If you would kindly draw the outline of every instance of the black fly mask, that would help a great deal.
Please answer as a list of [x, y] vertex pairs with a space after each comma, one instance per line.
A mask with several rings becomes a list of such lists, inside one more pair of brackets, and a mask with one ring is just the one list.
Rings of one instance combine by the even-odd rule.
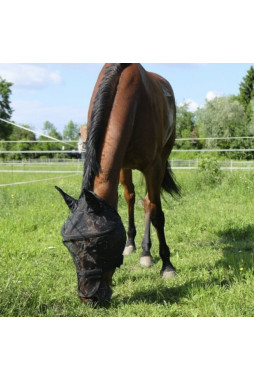
[[126, 233], [120, 217], [117, 212], [102, 199], [94, 193], [90, 191], [84, 190], [78, 200], [76, 200], [65, 193], [60, 188], [56, 187], [63, 197], [71, 212], [64, 224], [61, 230], [64, 244], [68, 249], [73, 258], [76, 267], [78, 282], [78, 295], [82, 298], [89, 300], [100, 302], [110, 299], [112, 292], [110, 286], [104, 281], [103, 277], [107, 272], [114, 271], [116, 267], [120, 267], [123, 262], [123, 252], [126, 241]]

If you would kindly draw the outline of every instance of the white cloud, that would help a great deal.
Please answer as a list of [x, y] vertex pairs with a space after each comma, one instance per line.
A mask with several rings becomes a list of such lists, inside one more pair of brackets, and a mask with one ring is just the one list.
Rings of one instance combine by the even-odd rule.
[[60, 74], [59, 71], [53, 71], [55, 72], [50, 72], [49, 75], [49, 77], [52, 82], [52, 83], [57, 84], [58, 84], [62, 83], [62, 79]]
[[182, 106], [187, 104], [188, 106], [188, 110], [192, 112], [195, 112], [196, 111], [198, 107], [200, 107], [198, 103], [191, 99], [185, 99], [187, 100], [183, 100], [185, 101], [183, 102], [178, 106]]
[[217, 97], [221, 96], [221, 95], [220, 93], [213, 90], [209, 91], [208, 91], [205, 98], [208, 102], [209, 101]]
[[13, 82], [14, 88], [19, 89], [35, 89], [42, 88], [50, 84], [58, 84], [62, 83], [62, 78], [59, 71], [52, 71], [48, 70], [45, 66], [37, 64], [0, 64], [0, 76], [4, 79], [8, 81]]

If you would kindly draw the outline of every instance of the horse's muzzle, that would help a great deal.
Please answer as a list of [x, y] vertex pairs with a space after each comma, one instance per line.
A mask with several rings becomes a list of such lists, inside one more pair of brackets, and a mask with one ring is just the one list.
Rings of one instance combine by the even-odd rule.
[[89, 297], [85, 296], [79, 289], [78, 291], [78, 295], [81, 301], [86, 304], [91, 304], [95, 306], [97, 305], [101, 306], [103, 304], [110, 302], [111, 297], [113, 292], [112, 293], [112, 289], [109, 286], [104, 283], [105, 284], [101, 284], [99, 288], [95, 294], [93, 296]]
[[89, 303], [101, 305], [102, 304], [110, 301], [112, 294], [112, 289], [104, 277], [103, 279], [102, 269], [97, 268], [90, 270], [85, 270], [77, 271], [78, 283], [78, 295], [81, 300], [85, 303]]

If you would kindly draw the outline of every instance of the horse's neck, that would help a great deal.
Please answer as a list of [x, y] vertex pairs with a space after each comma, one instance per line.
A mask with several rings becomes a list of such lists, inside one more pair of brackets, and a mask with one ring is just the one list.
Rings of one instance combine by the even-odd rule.
[[123, 157], [123, 153], [125, 152], [125, 145], [122, 138], [117, 141], [114, 135], [107, 131], [104, 143], [103, 145], [100, 163], [101, 170], [99, 174], [94, 181], [94, 192], [116, 209], [117, 209], [119, 176]]
[[121, 76], [121, 80], [118, 85], [117, 91], [114, 100], [105, 134], [104, 141], [102, 148], [100, 163], [101, 171], [94, 181], [94, 192], [101, 197], [112, 206], [117, 209], [118, 190], [119, 176], [125, 154], [132, 135], [133, 127], [137, 104], [137, 100], [139, 93], [138, 88], [139, 80], [138, 69], [135, 69], [135, 72], [130, 74], [127, 70]]
[[102, 171], [99, 175], [99, 176], [95, 178], [94, 185], [94, 192], [103, 199], [116, 210], [117, 210], [118, 195], [118, 189], [119, 175], [120, 171], [117, 173], [105, 173], [103, 168]]

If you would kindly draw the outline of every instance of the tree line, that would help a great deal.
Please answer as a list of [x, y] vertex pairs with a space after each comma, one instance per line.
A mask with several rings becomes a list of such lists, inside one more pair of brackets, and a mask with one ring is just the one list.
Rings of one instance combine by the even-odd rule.
[[[254, 139], [223, 139], [233, 137], [254, 137], [254, 69], [252, 65], [247, 72], [246, 76], [242, 80], [239, 87], [239, 94], [237, 95], [216, 97], [211, 100], [206, 100], [204, 107], [198, 108], [195, 112], [191, 112], [187, 103], [177, 107], [177, 116], [176, 137], [179, 139], [187, 138], [190, 140], [177, 140], [175, 146], [180, 149], [250, 149], [254, 148]], [[249, 159], [253, 158], [253, 152], [225, 152], [224, 155], [234, 158], [242, 158]], [[203, 140], [207, 138], [222, 138], [218, 140]]]
[[[194, 112], [190, 112], [188, 103], [177, 106], [176, 125], [176, 138], [185, 140], [177, 140], [175, 144], [175, 149], [233, 149], [254, 148], [253, 139], [235, 139], [205, 140], [206, 137], [213, 138], [248, 137], [254, 136], [254, 68], [251, 66], [242, 80], [239, 86], [239, 93], [236, 95], [216, 97], [211, 100], [206, 100], [204, 107], [199, 108]], [[70, 145], [66, 146], [62, 143], [54, 142], [41, 142], [39, 141], [51, 140], [42, 136], [37, 139], [34, 133], [20, 129], [16, 127], [0, 121], [0, 150], [38, 150], [36, 151], [61, 150], [64, 148], [70, 150], [72, 149]], [[44, 122], [43, 133], [59, 140], [77, 140], [80, 127], [71, 120], [68, 124], [64, 126], [62, 136], [57, 130], [53, 124], [48, 121]], [[0, 118], [10, 121], [13, 110], [10, 104], [11, 87], [13, 84], [5, 80], [0, 77]], [[235, 158], [241, 158], [250, 159], [254, 157], [252, 152], [226, 152], [223, 154]], [[18, 158], [26, 156], [25, 154], [12, 154], [11, 158]], [[1, 141], [20, 141], [17, 143], [9, 143], [1, 144]], [[26, 140], [38, 141], [34, 144], [23, 142]], [[57, 155], [61, 157], [67, 156], [63, 153]], [[78, 148], [74, 144], [73, 149]], [[49, 157], [53, 155], [46, 154]]]
[[[21, 129], [20, 128], [0, 120], [0, 151], [39, 151], [62, 150], [62, 153], [53, 154], [45, 153], [45, 155], [38, 153], [33, 154], [33, 158], [44, 157], [69, 157], [64, 152], [64, 150], [77, 150], [77, 144], [65, 143], [63, 142], [77, 140], [79, 135], [80, 126], [71, 120], [64, 126], [62, 135], [51, 122], [45, 121], [42, 131], [42, 133], [58, 140], [58, 142], [44, 136], [39, 136], [37, 139], [34, 132]], [[11, 122], [11, 117], [14, 110], [11, 108], [10, 99], [12, 83], [5, 80], [0, 77], [0, 118]], [[31, 154], [21, 153], [10, 153], [6, 154], [0, 153], [0, 159], [18, 159], [31, 157]], [[31, 130], [30, 125], [22, 125], [25, 127]], [[26, 141], [34, 141], [34, 143], [29, 143]], [[11, 143], [15, 141], [17, 143]]]
[[[56, 158], [66, 158], [72, 156], [76, 157], [76, 154], [68, 154], [64, 152], [65, 150], [72, 151], [77, 151], [77, 143], [72, 143], [72, 141], [78, 141], [80, 126], [71, 120], [64, 126], [63, 135], [59, 133], [54, 125], [50, 121], [45, 121], [42, 131], [40, 131], [44, 134], [36, 138], [35, 132], [24, 130], [6, 123], [0, 123], [0, 129], [2, 133], [2, 139], [0, 139], [0, 151], [57, 151], [61, 150], [61, 153], [54, 153], [42, 152], [34, 153], [32, 157], [30, 153], [25, 153], [11, 152], [7, 154], [1, 153], [0, 156], [3, 159], [7, 158], [8, 159], [35, 158], [55, 157]], [[24, 127], [31, 129], [31, 127], [27, 125], [21, 125]], [[2, 126], [9, 128], [2, 129]], [[51, 137], [58, 140], [49, 139]]]

